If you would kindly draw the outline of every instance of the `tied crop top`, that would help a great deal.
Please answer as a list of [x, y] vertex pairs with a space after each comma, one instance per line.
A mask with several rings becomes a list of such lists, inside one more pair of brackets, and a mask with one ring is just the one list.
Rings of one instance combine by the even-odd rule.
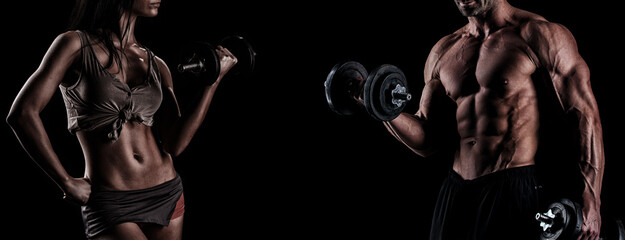
[[66, 108], [68, 120], [68, 130], [73, 134], [77, 131], [83, 130], [88, 131], [101, 128], [105, 128], [109, 140], [116, 141], [119, 137], [124, 123], [128, 121], [136, 121], [151, 127], [153, 123], [153, 116], [160, 106], [162, 100], [161, 77], [153, 53], [146, 48], [148, 55], [148, 73], [143, 82], [131, 88], [114, 75], [107, 71], [98, 60], [94, 50], [86, 34], [80, 31], [75, 31], [80, 36], [82, 61], [80, 74], [77, 81], [70, 86], [59, 85]]

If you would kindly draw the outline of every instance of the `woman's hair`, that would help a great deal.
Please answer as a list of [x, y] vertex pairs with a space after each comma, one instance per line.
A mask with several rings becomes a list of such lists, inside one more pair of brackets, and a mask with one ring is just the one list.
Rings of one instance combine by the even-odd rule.
[[[102, 42], [109, 54], [109, 59], [107, 63], [104, 67], [107, 68], [111, 67], [114, 61], [121, 69], [121, 51], [117, 51], [113, 43], [113, 36], [116, 35], [121, 41], [129, 31], [130, 19], [129, 14], [126, 15], [128, 19], [123, 19], [123, 12], [130, 12], [135, 0], [76, 0], [70, 21], [69, 30], [80, 30], [96, 37], [98, 41]], [[127, 21], [125, 29], [120, 29], [120, 21]]]

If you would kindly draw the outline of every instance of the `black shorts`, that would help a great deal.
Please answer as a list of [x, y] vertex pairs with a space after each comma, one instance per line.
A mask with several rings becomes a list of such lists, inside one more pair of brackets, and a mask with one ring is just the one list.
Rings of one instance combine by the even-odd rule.
[[534, 216], [539, 212], [541, 205], [541, 186], [537, 178], [535, 166], [525, 166], [498, 171], [472, 180], [465, 180], [452, 169], [449, 174], [442, 185], [434, 212], [430, 235], [430, 240], [479, 240], [502, 239], [538, 239], [540, 232], [540, 227]]
[[112, 226], [125, 222], [146, 223], [151, 223], [166, 226], [168, 225], [183, 193], [181, 177], [177, 176], [174, 179], [146, 189], [123, 191], [96, 191], [92, 192], [86, 205], [82, 207], [82, 215], [87, 237], [92, 238], [102, 233]]

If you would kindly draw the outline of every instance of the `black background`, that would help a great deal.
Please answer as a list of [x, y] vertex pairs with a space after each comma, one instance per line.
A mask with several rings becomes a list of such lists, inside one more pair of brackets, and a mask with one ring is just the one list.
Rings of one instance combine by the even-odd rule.
[[[186, 239], [229, 239], [267, 237], [276, 239], [333, 238], [427, 239], [434, 200], [450, 161], [442, 156], [424, 159], [415, 155], [389, 135], [380, 123], [367, 118], [341, 117], [332, 112], [326, 103], [323, 83], [332, 66], [342, 60], [358, 60], [370, 69], [385, 63], [397, 65], [405, 72], [414, 97], [419, 98], [424, 62], [430, 49], [441, 37], [454, 31], [466, 23], [452, 1], [367, 1], [249, 2], [164, 1], [157, 18], [139, 20], [136, 31], [137, 39], [166, 61], [173, 70], [180, 45], [195, 39], [214, 43], [226, 35], [237, 34], [249, 40], [258, 53], [256, 71], [252, 77], [244, 79], [228, 78], [220, 85], [203, 126], [185, 152], [175, 159], [176, 168], [184, 181], [186, 206], [184, 234]], [[603, 194], [603, 211], [616, 216], [623, 216], [622, 197], [618, 195], [625, 178], [620, 173], [624, 163], [618, 152], [622, 144], [623, 125], [619, 116], [622, 104], [622, 43], [617, 34], [623, 23], [614, 6], [607, 3], [565, 1], [509, 0], [512, 5], [538, 14], [568, 27], [577, 39], [581, 54], [589, 64], [594, 92], [599, 104], [604, 131], [606, 166]], [[3, 233], [31, 238], [64, 239], [84, 239], [83, 228], [78, 206], [62, 201], [62, 194], [51, 180], [29, 159], [5, 123], [0, 129], [3, 139], [2, 183]], [[3, 84], [0, 111], [4, 118], [20, 88], [37, 67], [53, 39], [65, 30], [74, 1], [14, 1], [3, 4]], [[82, 176], [84, 167], [82, 153], [75, 137], [66, 130], [66, 117], [59, 91], [41, 114], [56, 151], [72, 176]], [[194, 85], [173, 73], [178, 98], [183, 106], [195, 93]], [[416, 111], [416, 101], [412, 101], [406, 111]]]

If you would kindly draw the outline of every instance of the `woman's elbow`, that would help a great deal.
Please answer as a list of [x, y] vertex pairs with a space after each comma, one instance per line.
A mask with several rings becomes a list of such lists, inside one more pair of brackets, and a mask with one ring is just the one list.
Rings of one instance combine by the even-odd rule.
[[8, 113], [5, 119], [6, 122], [9, 126], [13, 127], [17, 120], [17, 116], [11, 112], [9, 112], [9, 115]]
[[173, 157], [178, 157], [186, 149], [186, 145], [184, 144], [180, 144], [179, 142], [173, 141], [175, 142], [167, 141], [163, 141], [163, 145], [162, 146], [164, 151], [169, 154]]
[[173, 148], [175, 149], [171, 149], [168, 153], [173, 157], [178, 157], [184, 150], [184, 148]]
[[6, 123], [13, 129], [20, 126], [21, 125], [26, 122], [27, 119], [32, 116], [32, 114], [20, 108], [12, 108], [7, 115], [5, 119]]

